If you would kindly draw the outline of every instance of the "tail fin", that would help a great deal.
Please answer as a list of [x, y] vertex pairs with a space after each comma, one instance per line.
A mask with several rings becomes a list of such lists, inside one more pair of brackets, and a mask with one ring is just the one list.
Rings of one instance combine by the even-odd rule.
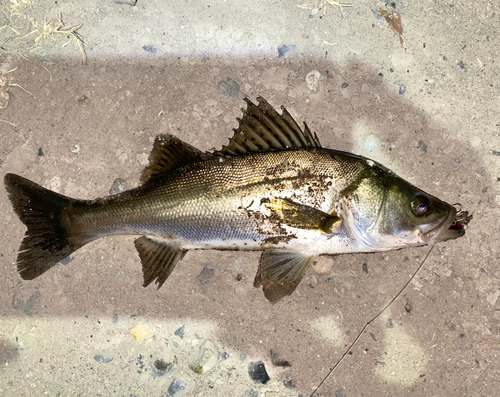
[[23, 279], [32, 280], [44, 273], [57, 263], [85, 244], [79, 242], [67, 234], [61, 221], [64, 208], [77, 201], [44, 188], [29, 180], [14, 174], [6, 174], [4, 178], [5, 185], [15, 212], [27, 228], [25, 235], [20, 247], [17, 262], [18, 271]]

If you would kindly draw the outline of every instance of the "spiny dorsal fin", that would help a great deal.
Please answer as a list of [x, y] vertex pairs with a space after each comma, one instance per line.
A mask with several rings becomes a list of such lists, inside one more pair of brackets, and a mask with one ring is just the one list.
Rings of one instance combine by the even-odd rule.
[[144, 183], [151, 180], [172, 170], [190, 164], [205, 160], [213, 156], [209, 153], [204, 153], [196, 148], [184, 142], [175, 136], [168, 134], [163, 134], [156, 137], [152, 151], [150, 155], [150, 163], [143, 172], [141, 180]]
[[321, 146], [317, 137], [312, 135], [305, 122], [303, 132], [293, 118], [284, 107], [281, 107], [282, 111], [281, 116], [263, 97], [258, 97], [258, 106], [253, 103], [247, 98], [243, 98], [247, 104], [247, 109], [242, 109], [243, 113], [243, 119], [238, 119], [239, 125], [230, 141], [229, 145], [224, 147], [219, 151], [214, 152], [215, 155], [222, 155], [235, 156], [243, 154], [267, 151], [306, 148], [320, 148]]
[[144, 282], [144, 287], [146, 287], [153, 281], [158, 284], [158, 290], [167, 279], [173, 270], [175, 266], [184, 256], [187, 250], [182, 250], [177, 247], [158, 242], [144, 236], [135, 240], [134, 242], [139, 254], [143, 268]]
[[265, 297], [273, 304], [277, 302], [286, 296], [292, 294], [302, 279], [309, 264], [314, 256], [287, 250], [273, 249], [268, 249], [263, 252], [261, 256], [258, 270], [254, 280], [254, 287], [258, 287], [262, 284]]

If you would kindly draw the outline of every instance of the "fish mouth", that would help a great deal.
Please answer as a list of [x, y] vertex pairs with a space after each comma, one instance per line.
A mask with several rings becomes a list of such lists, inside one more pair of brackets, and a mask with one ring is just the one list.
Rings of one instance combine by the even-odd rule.
[[468, 211], [462, 211], [461, 205], [457, 203], [452, 206], [447, 216], [443, 219], [421, 226], [422, 236], [427, 245], [434, 245], [437, 243], [458, 238], [464, 235], [468, 224], [473, 217], [472, 215], [469, 215]]

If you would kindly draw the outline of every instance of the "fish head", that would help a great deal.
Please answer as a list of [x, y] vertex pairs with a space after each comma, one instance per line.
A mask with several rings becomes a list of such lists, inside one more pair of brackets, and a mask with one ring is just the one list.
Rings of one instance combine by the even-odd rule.
[[371, 251], [382, 251], [412, 246], [433, 245], [440, 242], [457, 238], [463, 236], [467, 225], [472, 217], [466, 211], [462, 211], [459, 204], [451, 205], [417, 188], [396, 175], [381, 165], [375, 165], [362, 172], [357, 180], [341, 193], [339, 213], [344, 225], [350, 236]]

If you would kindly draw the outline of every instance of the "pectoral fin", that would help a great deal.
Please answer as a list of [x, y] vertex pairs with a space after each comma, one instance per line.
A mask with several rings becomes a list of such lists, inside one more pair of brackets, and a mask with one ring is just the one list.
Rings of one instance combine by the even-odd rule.
[[310, 230], [318, 230], [329, 234], [333, 225], [341, 219], [334, 213], [330, 214], [309, 206], [301, 204], [285, 198], [274, 198], [262, 203], [266, 208], [271, 211], [271, 217], [285, 225]]
[[144, 282], [144, 287], [147, 287], [155, 279], [159, 289], [167, 279], [173, 270], [175, 266], [184, 256], [187, 250], [182, 250], [177, 247], [164, 244], [143, 236], [135, 240], [135, 245], [140, 257], [143, 268]]
[[268, 249], [262, 253], [258, 270], [254, 280], [254, 287], [258, 287], [262, 284], [265, 297], [273, 304], [277, 302], [294, 291], [302, 279], [309, 264], [314, 256], [285, 250]]

